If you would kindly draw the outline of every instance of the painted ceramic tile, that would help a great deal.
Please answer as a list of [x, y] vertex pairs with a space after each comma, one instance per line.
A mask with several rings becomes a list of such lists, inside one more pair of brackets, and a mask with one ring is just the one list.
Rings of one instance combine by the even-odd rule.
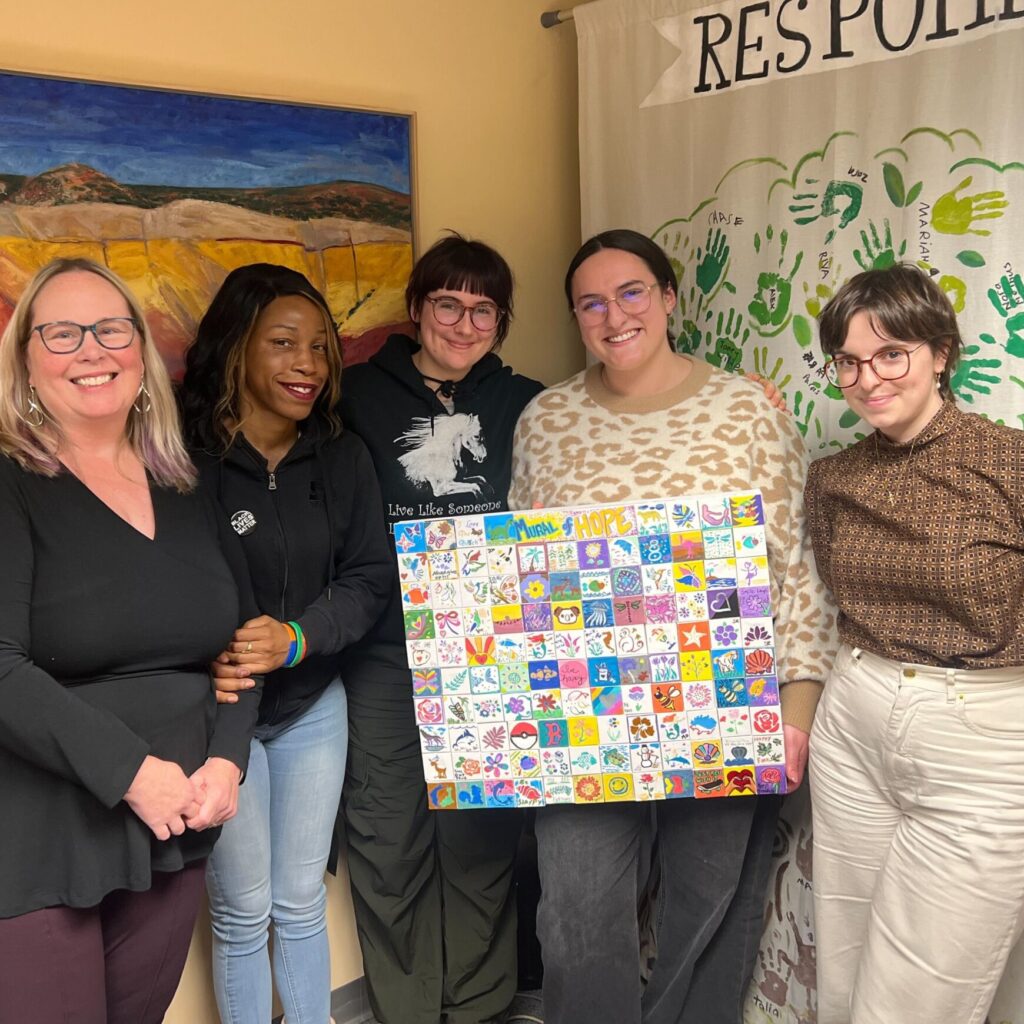
[[763, 499], [757, 491], [617, 504], [405, 522], [395, 527], [404, 628], [429, 807], [440, 810], [747, 796], [785, 792], [784, 749]]

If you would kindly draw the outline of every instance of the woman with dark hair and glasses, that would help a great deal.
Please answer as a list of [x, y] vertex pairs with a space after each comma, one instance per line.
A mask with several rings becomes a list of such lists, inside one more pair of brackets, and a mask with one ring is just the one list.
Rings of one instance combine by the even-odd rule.
[[[371, 635], [347, 654], [344, 672], [349, 695], [350, 755], [343, 805], [349, 869], [371, 1006], [381, 1024], [478, 1024], [500, 1018], [516, 993], [516, 918], [512, 876], [523, 816], [519, 811], [494, 809], [439, 813], [428, 809], [419, 734], [413, 715], [411, 675], [406, 657], [403, 609], [415, 608], [415, 586], [398, 590]], [[489, 245], [453, 234], [435, 243], [415, 264], [405, 293], [408, 311], [418, 330], [417, 340], [394, 334], [368, 363], [350, 368], [341, 407], [343, 421], [367, 443], [378, 473], [388, 522], [505, 510], [514, 428], [521, 411], [543, 385], [514, 373], [496, 355], [513, 318], [513, 278], [507, 262]]]
[[[536, 398], [521, 416], [515, 439], [510, 507], [565, 506], [761, 488], [766, 512], [767, 548], [789, 787], [801, 784], [808, 734], [831, 651], [832, 616], [811, 563], [801, 503], [806, 461], [803, 442], [790, 417], [773, 408], [758, 385], [676, 352], [667, 341], [669, 316], [676, 304], [677, 282], [668, 258], [654, 242], [633, 230], [612, 230], [593, 237], [578, 250], [566, 274], [564, 291], [594, 365]], [[738, 1024], [763, 922], [763, 906], [779, 798], [750, 797], [545, 807], [538, 810], [536, 825], [542, 893], [537, 925], [544, 954], [544, 1013], [557, 1024]], [[656, 960], [643, 988], [637, 904], [649, 888], [644, 855], [656, 834], [660, 873], [655, 902]]]
[[1024, 920], [1024, 486], [1024, 433], [958, 410], [949, 385], [963, 343], [950, 301], [928, 275], [910, 264], [858, 274], [841, 288], [822, 313], [819, 325], [827, 375], [873, 432], [844, 451], [811, 464], [805, 498], [817, 565], [839, 608], [840, 648], [813, 726], [810, 766], [814, 823], [814, 883], [820, 1024], [981, 1024]]
[[253, 673], [268, 673], [238, 812], [209, 862], [207, 880], [213, 929], [213, 978], [223, 1024], [270, 1024], [272, 1004], [268, 930], [274, 924], [273, 975], [289, 1024], [329, 1024], [331, 987], [324, 878], [346, 763], [347, 711], [338, 654], [368, 631], [395, 585], [393, 560], [381, 514], [379, 491], [367, 449], [353, 433], [343, 432], [336, 409], [341, 385], [341, 347], [326, 300], [301, 273], [279, 265], [255, 264], [232, 270], [215, 296], [188, 351], [182, 395], [186, 435], [205, 487], [219, 499], [224, 520], [240, 535], [261, 615], [244, 623], [213, 667], [218, 683], [235, 689]]
[[260, 696], [247, 692], [234, 707], [213, 704], [206, 666], [253, 610], [244, 560], [233, 535], [201, 492], [182, 440], [171, 384], [136, 300], [113, 272], [85, 259], [61, 259], [48, 264], [29, 281], [0, 342], [0, 818], [0, 1023], [70, 1021], [153, 1024], [163, 1020], [184, 966], [202, 893], [204, 865], [223, 824], [234, 815]]

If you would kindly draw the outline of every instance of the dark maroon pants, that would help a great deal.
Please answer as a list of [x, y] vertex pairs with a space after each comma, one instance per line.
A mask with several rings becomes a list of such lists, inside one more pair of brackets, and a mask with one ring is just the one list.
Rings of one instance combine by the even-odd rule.
[[151, 890], [138, 893], [121, 890], [108, 894], [98, 906], [87, 908], [51, 907], [0, 921], [0, 1024], [160, 1024], [177, 988], [186, 959], [203, 889], [205, 862], [197, 862], [174, 874], [154, 873]]

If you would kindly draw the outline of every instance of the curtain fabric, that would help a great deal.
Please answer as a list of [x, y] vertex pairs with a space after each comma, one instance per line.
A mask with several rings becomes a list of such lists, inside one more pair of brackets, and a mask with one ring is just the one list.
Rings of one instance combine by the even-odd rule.
[[[957, 309], [966, 350], [952, 384], [963, 409], [1024, 427], [1024, 32], [1024, 0], [737, 0], [701, 5], [689, 0], [596, 0], [574, 9], [579, 45], [582, 224], [584, 237], [612, 227], [632, 227], [652, 237], [667, 251], [680, 278], [679, 304], [671, 322], [679, 347], [727, 370], [760, 372], [779, 383], [814, 458], [850, 443], [868, 430], [822, 377], [815, 318], [839, 284], [862, 270], [908, 260], [929, 271]], [[745, 1024], [816, 1021], [810, 810], [805, 790], [788, 799], [779, 832], [760, 955], [748, 997]], [[1014, 953], [992, 1011], [992, 1024], [1024, 1024], [1024, 949]]]

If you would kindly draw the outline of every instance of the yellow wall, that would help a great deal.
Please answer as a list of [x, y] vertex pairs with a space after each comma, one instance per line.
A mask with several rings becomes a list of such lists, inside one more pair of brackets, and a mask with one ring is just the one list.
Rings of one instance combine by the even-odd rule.
[[[448, 226], [482, 237], [500, 249], [515, 269], [518, 285], [517, 317], [503, 355], [520, 371], [552, 383], [583, 367], [583, 354], [560, 293], [564, 267], [579, 241], [575, 37], [572, 25], [544, 31], [538, 23], [542, 10], [575, 5], [541, 0], [309, 0], [178, 0], [162, 7], [131, 1], [21, 3], [0, 39], [0, 67], [10, 70], [231, 94], [415, 112], [417, 229], [420, 251]], [[209, 983], [206, 919], [200, 923], [186, 974], [168, 1019], [169, 1024], [216, 1024]], [[362, 975], [345, 880], [330, 880], [330, 923], [335, 987]]]
[[520, 371], [552, 383], [583, 367], [583, 354], [561, 298], [562, 273], [579, 240], [575, 35], [572, 25], [542, 30], [538, 15], [547, 8], [573, 6], [578, 0], [331, 0], [178, 0], [160, 8], [130, 0], [82, 3], [72, 0], [21, 4], [0, 39], [0, 69], [221, 93], [412, 112], [416, 114], [418, 246], [421, 252], [447, 226], [477, 235], [497, 246], [512, 264], [518, 283], [518, 313], [504, 356]]

